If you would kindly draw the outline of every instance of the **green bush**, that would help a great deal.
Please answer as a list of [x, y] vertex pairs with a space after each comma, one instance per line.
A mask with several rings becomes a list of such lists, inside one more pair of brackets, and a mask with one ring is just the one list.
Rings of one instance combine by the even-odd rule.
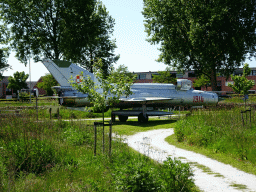
[[188, 163], [183, 163], [179, 160], [175, 159], [174, 160], [169, 157], [168, 158], [164, 163], [162, 167], [161, 174], [160, 176], [163, 181], [163, 185], [165, 186], [165, 190], [163, 191], [171, 191], [175, 192], [182, 191], [190, 191], [194, 184], [192, 178], [193, 174]]
[[131, 191], [135, 192], [144, 191], [158, 191], [161, 187], [159, 182], [158, 184], [158, 178], [155, 177], [155, 175], [156, 171], [148, 166], [144, 164], [143, 160], [142, 162], [129, 163], [129, 164], [120, 168], [117, 172], [115, 180], [116, 188], [119, 191]]
[[170, 191], [174, 192], [183, 191], [191, 191], [194, 185], [193, 181], [191, 178], [193, 175], [191, 170], [189, 164], [185, 164], [180, 161], [176, 159], [173, 160], [169, 157], [163, 164], [157, 165], [152, 166], [152, 162], [146, 158], [140, 158], [138, 159], [127, 159], [125, 164], [121, 166], [116, 166], [115, 175], [115, 183], [117, 191]]

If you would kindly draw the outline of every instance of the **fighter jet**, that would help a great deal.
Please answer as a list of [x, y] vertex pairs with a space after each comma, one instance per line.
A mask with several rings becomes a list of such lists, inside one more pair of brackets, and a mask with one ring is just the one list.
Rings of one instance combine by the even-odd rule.
[[[155, 110], [159, 108], [166, 108], [174, 106], [185, 106], [190, 107], [197, 106], [216, 105], [219, 101], [217, 93], [195, 90], [192, 87], [192, 81], [185, 79], [178, 79], [176, 85], [172, 84], [148, 83], [135, 83], [130, 87], [133, 94], [128, 97], [121, 97], [118, 103], [114, 104], [114, 108], [120, 108], [120, 111], [112, 111], [112, 121], [114, 121], [116, 116], [118, 116], [120, 121], [125, 122], [128, 118], [128, 116], [138, 116], [138, 120], [141, 122], [148, 122], [148, 116], [156, 116], [169, 115], [174, 113]], [[77, 83], [81, 83], [80, 76], [81, 72], [83, 72], [84, 77], [89, 76], [96, 84], [99, 83], [93, 74], [75, 64], [65, 61], [45, 59], [41, 61], [58, 82], [60, 86], [54, 86], [53, 88], [57, 91], [59, 98], [59, 104], [68, 107], [78, 107], [93, 106], [88, 99], [88, 94], [84, 94], [78, 91], [71, 86], [69, 82], [72, 76]]]

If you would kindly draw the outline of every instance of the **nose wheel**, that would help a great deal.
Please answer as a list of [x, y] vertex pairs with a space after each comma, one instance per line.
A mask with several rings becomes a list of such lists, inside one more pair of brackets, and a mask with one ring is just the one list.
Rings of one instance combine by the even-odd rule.
[[119, 115], [118, 118], [119, 116], [119, 121], [122, 122], [126, 122], [128, 118], [128, 116]]

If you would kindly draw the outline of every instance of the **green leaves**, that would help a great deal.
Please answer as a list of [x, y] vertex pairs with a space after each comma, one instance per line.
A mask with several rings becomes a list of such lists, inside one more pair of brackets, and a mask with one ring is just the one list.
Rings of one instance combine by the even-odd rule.
[[103, 63], [100, 58], [99, 62], [95, 63], [93, 67], [94, 69], [95, 79], [91, 79], [90, 76], [84, 77], [82, 72], [81, 74], [82, 78], [82, 82], [78, 84], [71, 81], [73, 87], [74, 87], [79, 91], [85, 94], [88, 94], [88, 99], [93, 105], [93, 111], [104, 111], [108, 107], [112, 107], [115, 103], [119, 102], [119, 98], [122, 96], [128, 96], [132, 94], [130, 87], [133, 83], [136, 77], [129, 73], [126, 66], [120, 65], [116, 70], [112, 68], [110, 75], [105, 78], [104, 70], [102, 68]]
[[194, 84], [193, 82], [194, 87], [201, 87], [208, 86], [210, 82], [210, 79], [204, 75], [202, 75], [194, 81]]
[[45, 90], [48, 96], [52, 96], [54, 92], [53, 91], [51, 87], [59, 85], [58, 84], [58, 83], [51, 74], [47, 74], [43, 77], [42, 78], [42, 82], [40, 82], [37, 84], [38, 88], [41, 88]]
[[11, 89], [20, 90], [24, 88], [25, 89], [29, 88], [27, 86], [26, 80], [27, 80], [29, 76], [27, 73], [26, 75], [24, 71], [22, 72], [18, 72], [18, 71], [13, 74], [13, 78], [11, 75], [8, 79], [9, 83], [7, 87], [9, 89]]
[[212, 88], [216, 83], [216, 72], [223, 70], [227, 78], [245, 59], [248, 55], [252, 56], [255, 52], [256, 36], [255, 32], [256, 20], [254, 16], [256, 11], [256, 2], [248, 0], [240, 0], [235, 3], [231, 0], [228, 0], [224, 2], [220, 0], [208, 1], [194, 0], [196, 1], [185, 0], [181, 1], [177, 0], [168, 1], [170, 0], [144, 0], [144, 7], [143, 14], [145, 18], [145, 30], [149, 36], [148, 41], [152, 44], [161, 44], [160, 49], [161, 53], [158, 60], [179, 69], [196, 70], [198, 73], [203, 72], [207, 74], [207, 76], [211, 76]]
[[246, 95], [248, 94], [250, 89], [254, 86], [254, 81], [250, 80], [247, 79], [247, 77], [250, 73], [251, 71], [248, 64], [245, 64], [243, 68], [243, 75], [241, 76], [235, 76], [231, 75], [231, 79], [234, 81], [234, 85], [230, 84], [227, 85], [232, 88], [236, 93]]
[[133, 159], [125, 159], [125, 163], [120, 166], [115, 166], [115, 185], [117, 191], [176, 191], [190, 191], [194, 184], [191, 178], [193, 174], [190, 168], [189, 164], [183, 164], [180, 160], [174, 159], [173, 161], [170, 157], [165, 160], [163, 164], [164, 165], [160, 164], [156, 167], [149, 164], [149, 160], [141, 158], [142, 159], [131, 158]]
[[[80, 32], [73, 36], [76, 38], [79, 37], [78, 42], [71, 51], [68, 52], [66, 58], [72, 60], [77, 63], [79, 63], [84, 67], [90, 72], [93, 73], [93, 64], [99, 60], [96, 58], [101, 58], [103, 63], [102, 68], [104, 71], [104, 75], [107, 76], [110, 72], [113, 63], [116, 63], [120, 56], [114, 54], [114, 49], [115, 51], [116, 45], [115, 40], [111, 40], [113, 33], [115, 21], [108, 13], [105, 6], [100, 2], [98, 2], [95, 8], [92, 13], [94, 17], [92, 19], [90, 28], [84, 29], [86, 33]], [[90, 35], [87, 34], [88, 30], [90, 31]]]
[[[3, 71], [7, 70], [10, 66], [11, 65], [7, 64], [7, 60], [6, 59], [9, 55], [9, 50], [7, 46], [1, 46], [0, 49], [0, 80], [2, 79], [2, 75]], [[7, 27], [7, 25], [3, 24], [4, 25], [0, 25], [0, 44], [5, 45], [7, 45], [9, 41], [10, 32], [9, 31]]]
[[60, 59], [62, 58], [83, 64], [89, 62], [91, 65], [91, 60], [97, 57], [102, 57], [104, 61], [106, 71], [108, 71], [110, 64], [115, 63], [119, 57], [114, 55], [114, 50], [116, 47], [115, 42], [110, 39], [113, 31], [114, 20], [109, 15], [102, 3], [95, 0], [83, 0], [79, 1], [63, 0], [30, 0], [26, 1], [20, 0], [3, 0], [0, 5], [0, 17], [2, 22], [10, 26], [11, 36], [10, 46], [16, 53], [16, 57], [22, 62], [26, 64], [28, 59], [32, 57], [35, 61], [39, 61], [44, 57], [51, 59]]
[[175, 84], [177, 83], [177, 79], [173, 77], [171, 73], [170, 72], [170, 67], [169, 69], [167, 66], [166, 71], [158, 71], [158, 74], [160, 75], [153, 75], [153, 82], [156, 83], [170, 83]]

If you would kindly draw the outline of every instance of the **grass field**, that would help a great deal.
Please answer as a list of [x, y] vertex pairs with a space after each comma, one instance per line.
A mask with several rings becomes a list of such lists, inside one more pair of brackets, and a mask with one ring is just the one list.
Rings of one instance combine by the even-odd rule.
[[190, 149], [216, 159], [225, 163], [230, 164], [242, 170], [256, 175], [256, 127], [255, 110], [247, 111], [247, 113], [240, 113], [246, 108], [242, 107], [235, 107], [231, 109], [207, 110], [202, 110], [194, 111], [191, 116], [188, 117], [177, 122], [175, 128], [175, 135], [165, 139], [169, 142], [183, 148]]
[[[233, 94], [232, 93], [231, 98], [228, 98], [220, 102], [221, 103], [242, 103], [240, 104], [244, 103], [244, 99], [243, 101], [244, 96], [243, 95], [239, 95]], [[249, 100], [248, 98], [247, 103], [256, 104], [256, 95], [254, 94], [249, 94]]]
[[[169, 159], [163, 166], [139, 154], [131, 149], [118, 138], [113, 140], [111, 159], [108, 155], [108, 127], [105, 128], [105, 153], [102, 144], [103, 132], [101, 127], [98, 128], [97, 145], [97, 156], [94, 156], [94, 134], [93, 121], [83, 121], [78, 119], [97, 117], [102, 115], [86, 112], [76, 111], [60, 108], [59, 116], [54, 112], [50, 120], [49, 108], [58, 108], [57, 103], [53, 101], [41, 100], [39, 104], [39, 109], [35, 109], [35, 104], [13, 102], [5, 103], [0, 101], [0, 113], [5, 115], [0, 116], [0, 191], [169, 191], [180, 191], [182, 187], [186, 187], [188, 191], [198, 191], [190, 178], [192, 174], [188, 164], [182, 164], [177, 160], [173, 161]], [[175, 128], [175, 134], [165, 139], [170, 143], [182, 148], [201, 153], [250, 173], [256, 174], [256, 124], [255, 109], [251, 110], [251, 122], [248, 113], [243, 115], [244, 122], [241, 118], [241, 111], [244, 107], [233, 107], [225, 109], [208, 109], [193, 111], [191, 116], [179, 120], [161, 119], [150, 119], [148, 123], [142, 124], [138, 123], [136, 119], [130, 119], [125, 123], [117, 121], [113, 126], [113, 132], [119, 135], [130, 135], [140, 132], [154, 129]], [[105, 117], [110, 117], [110, 112], [105, 112]], [[15, 110], [19, 110], [18, 114], [13, 115]], [[182, 179], [178, 182], [175, 178]], [[236, 103], [241, 101], [232, 101]]]
[[[159, 164], [152, 160], [132, 150], [118, 138], [114, 139], [112, 143], [112, 152], [110, 157], [108, 151], [109, 146], [108, 133], [108, 126], [104, 131], [105, 140], [103, 153], [103, 132], [102, 127], [98, 127], [97, 142], [97, 155], [94, 157], [94, 132], [93, 121], [72, 120], [87, 117], [82, 111], [78, 113], [60, 108], [60, 114], [61, 118], [50, 119], [46, 109], [52, 104], [50, 102], [41, 104], [38, 110], [32, 104], [26, 105], [16, 103], [8, 106], [1, 104], [1, 113], [5, 113], [0, 118], [0, 191], [181, 191], [181, 189], [188, 191], [198, 191], [191, 179], [192, 174], [189, 164], [183, 164], [178, 160], [173, 160], [169, 159], [163, 164]], [[119, 134], [133, 134], [139, 131], [143, 131], [160, 128], [174, 126], [175, 120], [164, 120], [155, 119], [144, 125], [138, 124], [137, 120], [131, 120], [126, 123], [116, 122], [113, 126], [113, 132]], [[15, 109], [21, 109], [18, 114], [12, 114]]]

